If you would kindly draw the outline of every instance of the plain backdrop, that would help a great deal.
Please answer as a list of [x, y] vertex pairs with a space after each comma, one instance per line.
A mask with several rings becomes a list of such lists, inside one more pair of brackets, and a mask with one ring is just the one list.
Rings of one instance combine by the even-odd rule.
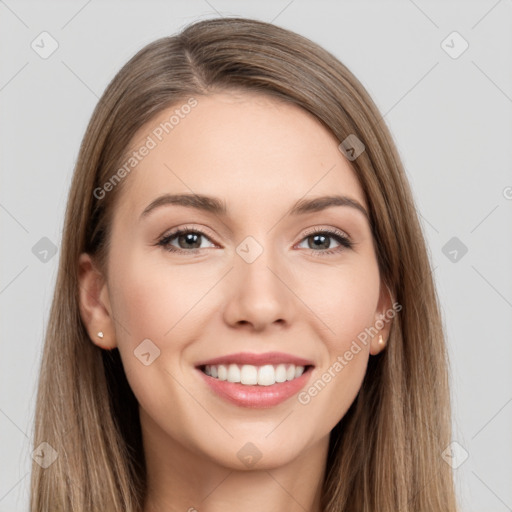
[[148, 2], [89, 0], [53, 2], [0, 1], [0, 202], [1, 248], [0, 298], [1, 315], [0, 368], [0, 512], [27, 511], [36, 387], [44, 332], [55, 282], [65, 202], [81, 139], [94, 107], [108, 82], [134, 53], [150, 41], [172, 34], [196, 19], [239, 15], [272, 22], [310, 38], [337, 56], [357, 76], [375, 100], [391, 130], [405, 165], [429, 248], [444, 319], [450, 356], [453, 409], [455, 474], [462, 511], [503, 512], [512, 510], [512, 174], [511, 169], [512, 115], [512, 4], [511, 0], [451, 1], [404, 0], [396, 1], [241, 1], [211, 0]]

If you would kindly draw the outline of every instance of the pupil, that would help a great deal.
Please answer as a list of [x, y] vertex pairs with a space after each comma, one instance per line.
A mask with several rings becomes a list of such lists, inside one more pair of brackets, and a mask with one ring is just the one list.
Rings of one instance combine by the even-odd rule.
[[[180, 241], [184, 239], [186, 244], [193, 244], [195, 243], [199, 248], [200, 244], [197, 244], [197, 240], [199, 239], [200, 235], [196, 233], [187, 233], [186, 235], [182, 235], [179, 237]], [[182, 245], [180, 242], [180, 246]], [[196, 248], [196, 246], [193, 247]]]
[[[315, 241], [315, 247], [319, 247], [323, 245], [326, 246], [322, 248], [328, 248], [329, 246], [330, 245], [328, 241], [327, 242], [325, 241], [329, 238], [324, 235], [314, 235], [313, 237]], [[321, 239], [323, 239], [323, 243], [321, 240], [318, 244], [316, 242]]]

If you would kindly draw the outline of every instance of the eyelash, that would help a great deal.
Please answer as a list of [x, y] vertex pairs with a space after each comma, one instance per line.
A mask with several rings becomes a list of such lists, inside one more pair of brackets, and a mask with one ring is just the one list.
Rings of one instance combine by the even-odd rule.
[[[338, 230], [332, 230], [319, 228], [315, 228], [303, 236], [300, 242], [316, 234], [324, 234], [336, 240], [341, 245], [335, 248], [317, 251], [312, 249], [309, 249], [313, 255], [331, 255], [341, 252], [346, 249], [352, 249], [354, 244], [348, 237]], [[187, 250], [174, 247], [169, 245], [170, 241], [180, 235], [188, 233], [192, 233], [201, 235], [209, 239], [208, 235], [201, 230], [196, 228], [192, 229], [185, 227], [176, 230], [162, 237], [157, 243], [157, 245], [162, 246], [166, 251], [181, 254], [190, 253], [195, 254], [202, 249], [198, 248]]]

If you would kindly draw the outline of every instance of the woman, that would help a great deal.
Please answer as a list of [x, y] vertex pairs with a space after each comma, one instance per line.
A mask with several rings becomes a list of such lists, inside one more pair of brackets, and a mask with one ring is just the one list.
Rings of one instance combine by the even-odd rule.
[[446, 353], [440, 313], [427, 252], [407, 179], [389, 131], [365, 89], [343, 64], [316, 44], [290, 31], [256, 20], [223, 18], [193, 23], [177, 35], [150, 43], [132, 58], [113, 79], [95, 109], [80, 150], [67, 206], [60, 264], [40, 373], [34, 444], [47, 463], [33, 462], [31, 511], [64, 510], [85, 511], [236, 510], [385, 511], [456, 511], [451, 467], [440, 456], [450, 442], [450, 411]]

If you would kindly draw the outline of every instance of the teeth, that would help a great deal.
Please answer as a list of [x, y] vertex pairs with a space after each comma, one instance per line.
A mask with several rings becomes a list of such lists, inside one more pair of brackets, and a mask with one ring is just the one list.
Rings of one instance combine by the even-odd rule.
[[248, 365], [243, 365], [240, 372], [240, 382], [245, 385], [256, 385], [258, 382], [258, 369], [256, 366]]
[[280, 383], [281, 382], [285, 382], [287, 379], [287, 374], [286, 367], [284, 364], [280, 364], [276, 367], [275, 374], [275, 381]]
[[275, 366], [273, 365], [256, 366], [252, 365], [244, 365], [230, 364], [229, 366], [225, 365], [206, 365], [203, 372], [207, 375], [217, 379], [234, 383], [240, 383], [244, 385], [250, 385], [269, 386], [274, 384], [292, 380], [299, 377], [303, 374], [305, 367], [300, 366], [280, 364]]
[[241, 378], [241, 374], [240, 370], [237, 365], [233, 364], [231, 364], [228, 369], [227, 372], [227, 381], [235, 383], [240, 382]]
[[217, 378], [220, 380], [227, 380], [228, 371], [225, 365], [219, 365], [218, 370], [218, 374]]

